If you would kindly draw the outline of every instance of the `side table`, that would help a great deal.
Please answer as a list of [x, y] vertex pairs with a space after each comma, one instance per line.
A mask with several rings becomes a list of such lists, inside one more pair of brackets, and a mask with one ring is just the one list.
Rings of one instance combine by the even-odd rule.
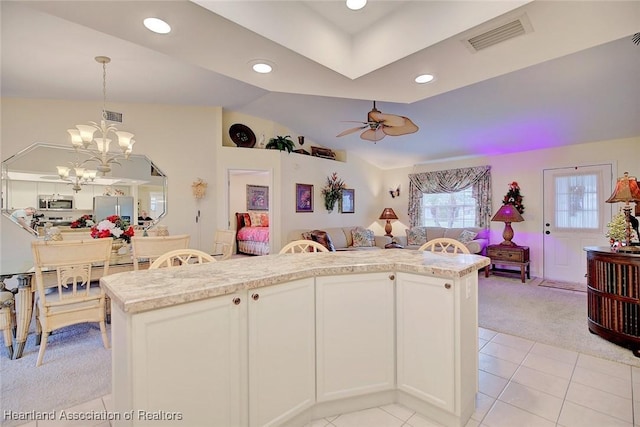
[[511, 272], [516, 273], [516, 270], [500, 269], [495, 267], [495, 265], [508, 266], [518, 266], [520, 269], [520, 274], [522, 283], [525, 283], [525, 272], [527, 279], [530, 279], [530, 268], [529, 247], [525, 246], [510, 246], [497, 244], [487, 246], [487, 256], [492, 260], [489, 266], [485, 267], [485, 277], [489, 277], [490, 271]]

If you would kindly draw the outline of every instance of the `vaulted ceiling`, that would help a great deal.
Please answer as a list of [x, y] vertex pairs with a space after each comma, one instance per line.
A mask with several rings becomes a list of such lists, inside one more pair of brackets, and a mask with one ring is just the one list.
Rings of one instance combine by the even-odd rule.
[[[460, 157], [497, 154], [640, 135], [640, 48], [630, 37], [640, 30], [640, 1], [370, 1], [362, 11], [349, 11], [342, 1], [174, 1], [0, 1], [2, 25], [1, 89], [3, 97], [20, 97], [101, 100], [101, 70], [94, 57], [101, 54], [113, 58], [108, 67], [108, 97], [109, 101], [217, 106], [282, 123], [294, 132], [329, 148], [351, 152], [384, 169]], [[336, 135], [355, 124], [344, 122], [365, 120], [374, 100], [382, 112], [410, 117], [420, 130], [410, 135], [388, 136], [376, 144], [360, 139], [357, 132], [337, 139]], [[468, 40], [512, 22], [522, 26], [523, 34], [482, 49], [474, 49]], [[142, 19], [152, 16], [164, 19], [172, 26], [172, 33], [160, 36], [143, 28]], [[249, 66], [256, 60], [265, 60], [274, 65], [274, 71], [268, 75], [255, 74]], [[412, 79], [423, 73], [434, 74], [435, 81], [418, 86]]]

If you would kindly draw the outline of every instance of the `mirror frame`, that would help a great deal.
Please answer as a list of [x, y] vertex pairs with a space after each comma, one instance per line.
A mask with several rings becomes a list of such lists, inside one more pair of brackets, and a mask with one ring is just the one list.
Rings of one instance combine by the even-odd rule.
[[[10, 217], [14, 209], [9, 208], [9, 200], [11, 200], [11, 173], [19, 173], [46, 176], [48, 179], [36, 178], [32, 180], [26, 179], [20, 179], [15, 181], [45, 182], [52, 183], [69, 183], [57, 177], [56, 166], [77, 162], [83, 163], [87, 168], [91, 168], [93, 153], [87, 150], [47, 143], [34, 143], [24, 149], [2, 161], [0, 181], [0, 208], [2, 215], [6, 217], [14, 224]], [[147, 185], [162, 188], [163, 200], [162, 198], [163, 209], [154, 219], [141, 228], [146, 230], [154, 226], [167, 214], [168, 208], [168, 180], [167, 175], [162, 172], [153, 161], [143, 154], [131, 154], [128, 159], [123, 159], [113, 163], [111, 172], [105, 175], [100, 174], [93, 185], [106, 185], [100, 184], [99, 179], [118, 180], [109, 185], [119, 186], [140, 187]], [[155, 177], [162, 177], [162, 183], [147, 183]], [[148, 172], [139, 170], [141, 165], [145, 168], [148, 164]], [[132, 225], [137, 226], [137, 217], [132, 219]], [[35, 194], [33, 200], [37, 200], [39, 194]], [[55, 160], [50, 159], [56, 155], [60, 155]], [[46, 153], [36, 153], [40, 150]], [[34, 206], [38, 212], [39, 206]], [[30, 159], [29, 156], [37, 156]], [[34, 230], [38, 236], [38, 230]], [[87, 185], [92, 185], [91, 181]]]

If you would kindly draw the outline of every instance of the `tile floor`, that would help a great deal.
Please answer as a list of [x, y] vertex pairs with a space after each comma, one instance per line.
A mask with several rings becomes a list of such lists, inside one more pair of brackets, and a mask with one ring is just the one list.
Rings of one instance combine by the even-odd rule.
[[[640, 368], [609, 361], [481, 328], [479, 332], [479, 389], [475, 412], [466, 427], [583, 427], [588, 426], [611, 427], [623, 426], [640, 427]], [[308, 427], [438, 427], [436, 423], [400, 405], [392, 404], [313, 421]], [[75, 411], [97, 411], [112, 410], [111, 396], [108, 395], [69, 409]], [[98, 422], [94, 424], [67, 422], [39, 422], [26, 423], [23, 427], [45, 427], [82, 426], [109, 427], [109, 422]]]

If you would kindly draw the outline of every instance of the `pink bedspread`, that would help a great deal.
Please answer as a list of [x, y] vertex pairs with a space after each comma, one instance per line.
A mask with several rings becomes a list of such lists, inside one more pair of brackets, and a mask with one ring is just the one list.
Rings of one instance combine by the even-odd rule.
[[238, 231], [237, 236], [237, 240], [248, 241], [260, 242], [267, 243], [269, 242], [269, 227], [243, 227]]

